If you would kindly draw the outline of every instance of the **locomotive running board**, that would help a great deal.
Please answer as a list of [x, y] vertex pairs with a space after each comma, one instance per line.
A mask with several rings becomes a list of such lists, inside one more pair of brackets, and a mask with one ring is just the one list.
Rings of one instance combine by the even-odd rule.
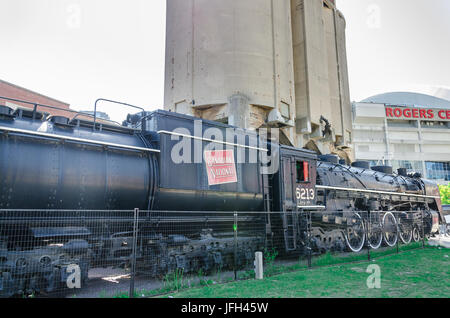
[[319, 210], [323, 210], [327, 208], [324, 206], [297, 206], [298, 209], [304, 209]]
[[342, 191], [356, 192], [369, 193], [381, 194], [390, 195], [395, 195], [404, 196], [417, 197], [431, 199], [436, 199], [441, 198], [436, 196], [431, 196], [412, 194], [396, 192], [390, 192], [374, 190], [362, 189], [347, 188], [339, 187], [332, 187], [328, 186], [316, 185], [316, 188], [319, 189], [329, 190]]
[[102, 146], [107, 146], [124, 149], [131, 150], [146, 152], [151, 152], [160, 153], [160, 150], [132, 146], [120, 144], [111, 143], [99, 141], [80, 138], [66, 136], [47, 133], [26, 130], [6, 127], [0, 125], [0, 131], [5, 131], [15, 133], [28, 135], [49, 138], [58, 139], [77, 142], [90, 144]]

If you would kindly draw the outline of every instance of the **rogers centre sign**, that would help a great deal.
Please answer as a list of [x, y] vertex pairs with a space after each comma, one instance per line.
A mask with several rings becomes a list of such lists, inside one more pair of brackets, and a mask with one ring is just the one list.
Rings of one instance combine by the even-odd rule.
[[427, 121], [450, 121], [450, 110], [440, 109], [417, 108], [403, 107], [386, 106], [386, 116], [387, 118], [408, 120], [412, 120], [419, 119]]

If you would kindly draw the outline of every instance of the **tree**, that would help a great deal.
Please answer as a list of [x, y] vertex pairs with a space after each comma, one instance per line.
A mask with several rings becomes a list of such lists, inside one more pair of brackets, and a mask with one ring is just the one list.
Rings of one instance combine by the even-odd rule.
[[450, 185], [444, 186], [446, 185], [440, 185], [439, 187], [441, 196], [441, 200], [443, 205], [450, 205]]

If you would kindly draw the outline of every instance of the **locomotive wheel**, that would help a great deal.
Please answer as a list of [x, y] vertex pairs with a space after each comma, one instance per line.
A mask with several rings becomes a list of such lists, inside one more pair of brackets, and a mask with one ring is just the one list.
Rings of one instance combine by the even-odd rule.
[[356, 253], [361, 251], [364, 245], [365, 241], [365, 230], [364, 223], [361, 217], [358, 213], [355, 213], [354, 217], [356, 221], [353, 225], [348, 227], [345, 234], [345, 239], [348, 247], [351, 251]]
[[388, 246], [392, 247], [396, 245], [397, 244], [398, 236], [398, 232], [397, 221], [395, 217], [391, 212], [387, 212], [383, 217], [383, 233], [384, 233], [383, 237], [384, 241]]
[[400, 239], [404, 244], [408, 244], [411, 242], [413, 234], [413, 229], [407, 217], [406, 213], [402, 213], [399, 218], [398, 221], [399, 235]]
[[412, 238], [414, 241], [415, 242], [419, 242], [421, 239], [421, 231], [417, 225], [415, 225], [412, 232]]
[[383, 233], [382, 226], [379, 222], [378, 224], [369, 224], [367, 236], [368, 244], [372, 249], [377, 249], [381, 246], [383, 239]]

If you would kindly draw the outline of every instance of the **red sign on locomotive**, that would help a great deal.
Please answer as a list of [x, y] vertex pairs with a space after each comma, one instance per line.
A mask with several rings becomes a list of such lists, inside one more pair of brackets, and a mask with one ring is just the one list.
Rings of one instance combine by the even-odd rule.
[[237, 178], [236, 169], [233, 150], [219, 151], [205, 151], [204, 155], [208, 177], [208, 181], [209, 185], [217, 185], [222, 184], [233, 183], [237, 182]]

